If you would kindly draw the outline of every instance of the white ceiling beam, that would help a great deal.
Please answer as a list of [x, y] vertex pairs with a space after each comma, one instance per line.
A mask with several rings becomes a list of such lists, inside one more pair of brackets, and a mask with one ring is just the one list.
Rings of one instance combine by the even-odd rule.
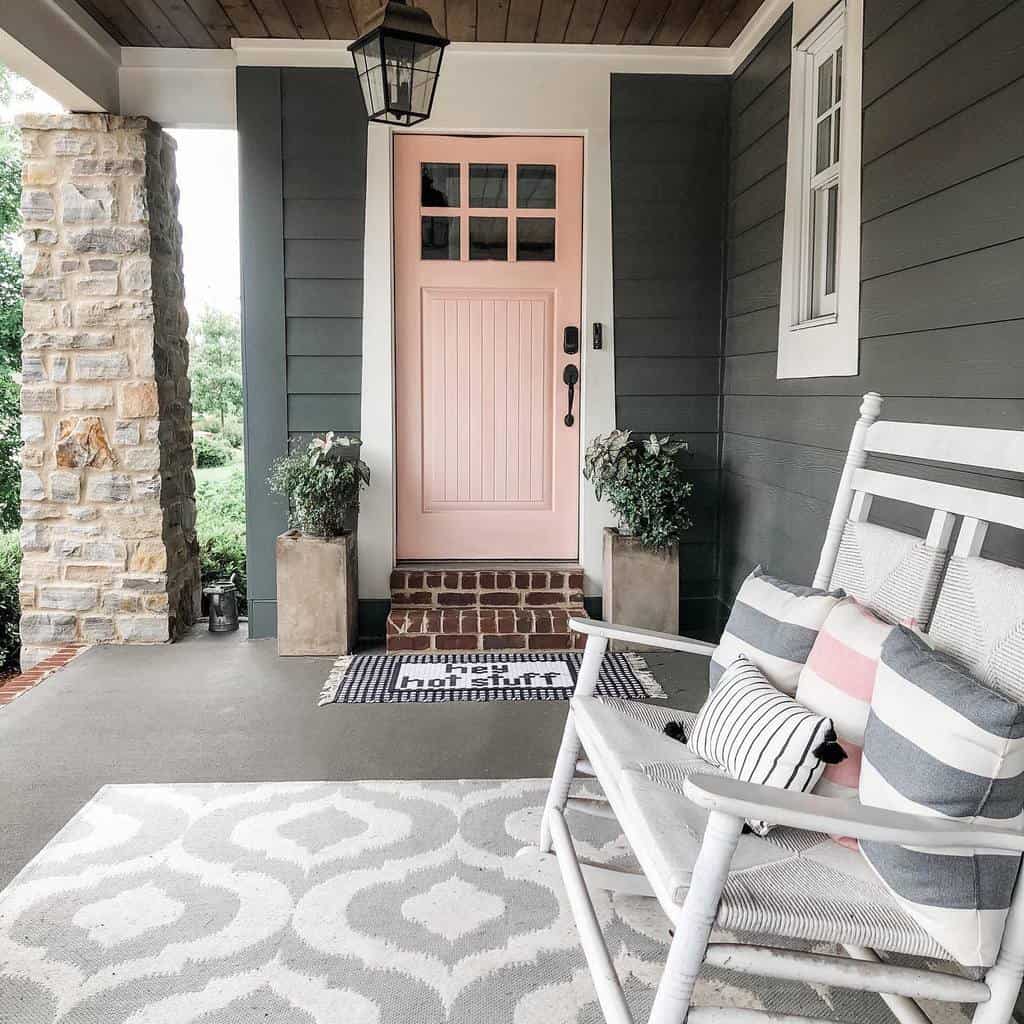
[[120, 48], [95, 20], [72, 0], [4, 0], [0, 5], [0, 61], [70, 110], [119, 112], [118, 73], [120, 62]]

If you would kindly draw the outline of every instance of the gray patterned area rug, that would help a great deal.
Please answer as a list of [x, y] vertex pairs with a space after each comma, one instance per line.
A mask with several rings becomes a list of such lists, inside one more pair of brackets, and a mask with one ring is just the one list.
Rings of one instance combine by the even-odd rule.
[[[0, 1021], [21, 1024], [397, 1024], [597, 1024], [602, 1020], [554, 863], [514, 854], [535, 837], [546, 783], [521, 781], [108, 786], [83, 808], [0, 896]], [[792, 983], [770, 982], [713, 969], [702, 977], [697, 997], [700, 1004], [751, 1006], [867, 1024], [892, 1021], [878, 997]], [[595, 903], [638, 1021], [646, 1020], [668, 941], [667, 922], [651, 900], [596, 892]], [[627, 855], [612, 822], [573, 815], [582, 855], [622, 863]]]
[[[508, 653], [348, 655], [338, 659], [322, 689], [318, 704], [322, 706], [333, 703], [364, 703], [538, 700], [570, 700], [582, 660], [582, 652]], [[634, 652], [607, 653], [603, 658], [596, 691], [598, 695], [632, 700], [666, 696], [643, 658]]]

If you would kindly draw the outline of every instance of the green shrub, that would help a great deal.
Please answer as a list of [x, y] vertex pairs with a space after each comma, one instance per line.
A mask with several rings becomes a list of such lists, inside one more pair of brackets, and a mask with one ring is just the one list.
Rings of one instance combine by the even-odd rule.
[[196, 491], [197, 513], [197, 529], [202, 577], [204, 584], [214, 580], [228, 578], [234, 573], [238, 573], [241, 602], [241, 610], [245, 611], [246, 577], [246, 538], [244, 478], [243, 472], [239, 467], [222, 480], [200, 482]]
[[193, 443], [197, 468], [208, 468], [228, 465], [232, 460], [232, 453], [228, 444], [215, 437], [196, 436]]
[[620, 532], [634, 535], [643, 546], [654, 550], [679, 542], [681, 533], [692, 526], [686, 503], [692, 492], [692, 486], [685, 478], [675, 456], [688, 449], [685, 442], [652, 434], [646, 439], [634, 439], [629, 430], [615, 430], [607, 434], [594, 437], [585, 451], [583, 477], [592, 483], [599, 501], [606, 496], [619, 524]]
[[288, 456], [277, 459], [272, 465], [268, 483], [272, 492], [287, 497], [289, 502], [289, 525], [305, 534], [326, 537], [340, 536], [345, 532], [347, 519], [358, 511], [360, 488], [370, 482], [370, 470], [357, 456], [361, 441], [329, 432], [322, 438], [315, 436], [304, 450], [294, 450]]
[[229, 419], [227, 419], [221, 432], [221, 436], [224, 441], [234, 449], [238, 449], [242, 448], [244, 439], [243, 426], [240, 420]]
[[17, 531], [0, 534], [0, 669], [17, 668], [19, 660], [20, 648], [19, 623], [20, 609], [18, 586], [21, 561], [20, 537]]

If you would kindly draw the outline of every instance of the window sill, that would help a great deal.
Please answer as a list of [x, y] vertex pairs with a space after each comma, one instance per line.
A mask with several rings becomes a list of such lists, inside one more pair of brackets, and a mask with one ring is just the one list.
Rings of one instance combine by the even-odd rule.
[[777, 380], [822, 377], [853, 376], [858, 375], [859, 345], [856, 317], [840, 320], [836, 315], [790, 327], [780, 325], [777, 370]]
[[838, 318], [836, 314], [828, 314], [820, 317], [807, 320], [791, 326], [790, 331], [797, 332], [795, 331], [811, 330], [836, 324], [838, 322]]

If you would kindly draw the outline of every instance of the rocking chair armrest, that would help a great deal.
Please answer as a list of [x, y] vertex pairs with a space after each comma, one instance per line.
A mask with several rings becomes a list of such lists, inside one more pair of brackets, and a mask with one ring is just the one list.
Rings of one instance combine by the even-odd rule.
[[765, 786], [718, 776], [695, 774], [686, 778], [683, 789], [687, 797], [701, 807], [739, 818], [761, 819], [803, 830], [850, 836], [855, 838], [927, 848], [969, 848], [990, 851], [1024, 853], [1024, 832], [924, 815], [891, 811], [861, 804], [857, 801], [831, 798]]
[[691, 638], [631, 626], [619, 625], [591, 619], [571, 618], [568, 627], [575, 632], [633, 643], [640, 643], [653, 647], [710, 657], [716, 649], [717, 645]]

